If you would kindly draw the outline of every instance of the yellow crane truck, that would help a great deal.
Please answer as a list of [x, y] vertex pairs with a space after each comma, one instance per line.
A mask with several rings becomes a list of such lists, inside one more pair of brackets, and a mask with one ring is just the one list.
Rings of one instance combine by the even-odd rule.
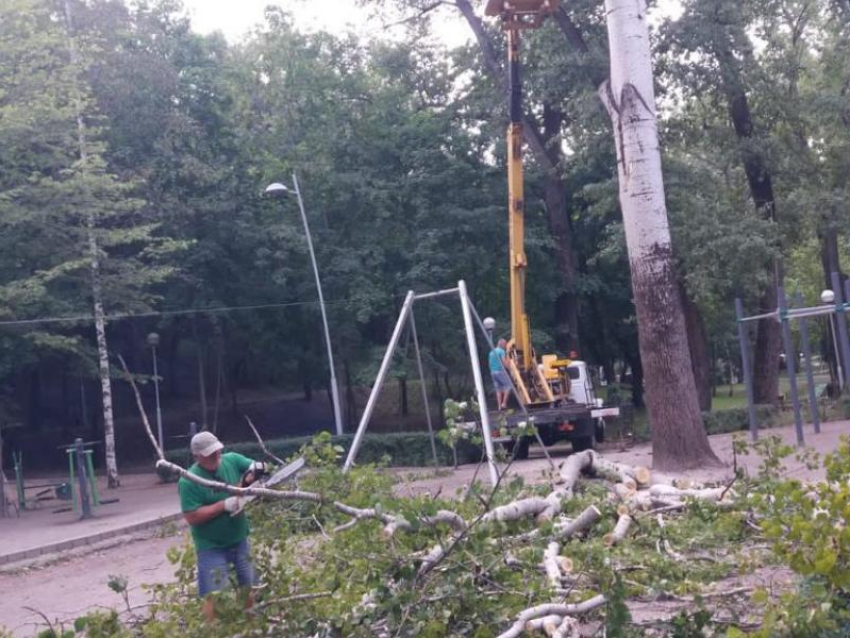
[[[508, 369], [521, 410], [493, 420], [495, 424], [504, 421], [509, 429], [529, 420], [535, 425], [544, 444], [549, 445], [559, 440], [570, 440], [576, 451], [590, 448], [604, 437], [604, 417], [619, 415], [619, 408], [605, 407], [596, 399], [586, 363], [554, 354], [537, 355], [533, 347], [529, 320], [525, 310], [525, 288], [527, 260], [524, 248], [524, 210], [522, 95], [520, 76], [520, 35], [523, 30], [537, 27], [559, 7], [559, 0], [488, 0], [485, 11], [486, 15], [500, 17], [507, 35], [509, 91], [509, 123], [507, 131], [507, 150], [509, 209], [509, 253], [511, 316], [511, 338], [507, 346]], [[530, 437], [522, 437], [516, 452], [516, 458], [527, 458]]]

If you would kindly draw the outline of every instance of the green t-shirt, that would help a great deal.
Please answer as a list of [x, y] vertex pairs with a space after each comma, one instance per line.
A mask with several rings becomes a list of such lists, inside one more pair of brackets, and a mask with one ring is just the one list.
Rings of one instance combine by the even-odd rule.
[[[220, 549], [234, 546], [246, 538], [249, 532], [247, 517], [244, 511], [233, 518], [226, 512], [200, 525], [190, 526], [196, 549]], [[233, 452], [223, 454], [218, 468], [213, 474], [202, 468], [196, 463], [189, 468], [190, 473], [205, 479], [222, 482], [237, 486], [241, 477], [253, 461], [243, 455]], [[181, 502], [181, 509], [184, 513], [193, 511], [203, 506], [213, 504], [230, 496], [228, 493], [200, 485], [182, 477], [177, 484]]]

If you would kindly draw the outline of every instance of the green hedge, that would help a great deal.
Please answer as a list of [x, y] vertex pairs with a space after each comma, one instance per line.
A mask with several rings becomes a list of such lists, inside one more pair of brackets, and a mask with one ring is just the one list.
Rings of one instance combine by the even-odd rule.
[[[376, 463], [388, 456], [390, 466], [399, 467], [405, 466], [420, 467], [432, 465], [433, 459], [429, 436], [427, 432], [408, 433], [366, 434], [363, 439], [357, 457], [357, 463], [361, 464]], [[310, 442], [311, 436], [266, 441], [266, 447], [275, 455], [284, 459], [294, 456], [302, 447]], [[464, 441], [460, 441], [457, 448], [458, 464], [478, 463], [482, 454], [480, 448]], [[256, 442], [243, 443], [227, 444], [226, 450], [238, 452], [251, 458], [261, 459], [264, 453]], [[453, 464], [452, 450], [437, 439], [436, 444], [438, 461], [444, 466]], [[191, 461], [187, 447], [167, 452], [169, 460], [187, 467]], [[333, 444], [341, 446], [347, 453], [353, 440], [353, 435], [332, 436]]]
[[[749, 430], [748, 409], [745, 407], [741, 407], [703, 413], [703, 421], [708, 434], [721, 434]], [[778, 411], [776, 406], [768, 405], [756, 405], [756, 418], [759, 428], [771, 427], [777, 423]]]

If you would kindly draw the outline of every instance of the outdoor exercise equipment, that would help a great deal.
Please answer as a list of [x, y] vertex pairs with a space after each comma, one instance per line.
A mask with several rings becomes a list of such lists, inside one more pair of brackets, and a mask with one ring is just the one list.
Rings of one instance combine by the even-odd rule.
[[[806, 318], [824, 315], [834, 317], [843, 360], [844, 387], [850, 387], [850, 366], [846, 365], [850, 358], [850, 340], [848, 333], [846, 312], [850, 307], [850, 302], [842, 302], [842, 288], [838, 273], [832, 272], [831, 277], [835, 303], [809, 307], [789, 308], [783, 286], [777, 286], [777, 310], [748, 317], [744, 316], [743, 304], [740, 298], [735, 298], [735, 308], [742, 362], [742, 368], [747, 394], [750, 438], [754, 441], [758, 439], [758, 427], [755, 408], [749, 343], [744, 324], [765, 319], [780, 321], [786, 368], [789, 378], [790, 396], [794, 413], [797, 446], [804, 445], [802, 414], [796, 376], [796, 350], [793, 346], [790, 327], [790, 320], [799, 321], [801, 344], [808, 387], [808, 398], [814, 433], [820, 433], [820, 422], [814, 380], [811, 351]], [[850, 279], [844, 284], [843, 297], [850, 300]], [[795, 306], [803, 303], [800, 293], [794, 296]]]
[[[33, 485], [26, 485], [24, 480], [23, 457], [21, 452], [13, 452], [12, 456], [15, 475], [15, 484], [19, 510], [33, 509], [36, 502], [50, 500], [54, 498], [65, 500], [71, 500], [71, 492], [70, 485], [65, 482], [40, 483]], [[38, 490], [32, 498], [27, 496], [28, 490]]]

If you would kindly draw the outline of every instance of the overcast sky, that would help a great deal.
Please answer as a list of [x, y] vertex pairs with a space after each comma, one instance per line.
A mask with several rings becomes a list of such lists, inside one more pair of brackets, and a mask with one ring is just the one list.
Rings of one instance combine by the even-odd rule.
[[[382, 33], [382, 24], [376, 20], [368, 21], [368, 11], [356, 6], [355, 0], [183, 0], [191, 16], [194, 30], [204, 33], [221, 30], [230, 42], [235, 42], [253, 26], [263, 21], [264, 7], [271, 5], [280, 6], [294, 15], [297, 27], [304, 31], [326, 30], [337, 34], [352, 30], [366, 35]], [[450, 46], [461, 44], [469, 37], [468, 28], [460, 16], [444, 12], [447, 18], [439, 21], [442, 39]]]
[[[222, 31], [230, 42], [235, 42], [256, 24], [263, 22], [263, 9], [270, 4], [280, 6], [294, 15], [297, 27], [304, 31], [324, 30], [340, 34], [352, 29], [363, 35], [388, 35], [379, 21], [370, 19], [367, 10], [356, 6], [356, 0], [183, 0], [191, 16], [194, 29], [202, 33]], [[439, 38], [449, 47], [461, 44], [471, 37], [471, 32], [462, 17], [450, 9], [444, 9], [437, 21]], [[659, 0], [658, 15], [677, 16], [680, 12], [679, 0]], [[483, 1], [478, 3], [481, 13], [484, 5]], [[400, 28], [393, 33], [400, 34]]]

